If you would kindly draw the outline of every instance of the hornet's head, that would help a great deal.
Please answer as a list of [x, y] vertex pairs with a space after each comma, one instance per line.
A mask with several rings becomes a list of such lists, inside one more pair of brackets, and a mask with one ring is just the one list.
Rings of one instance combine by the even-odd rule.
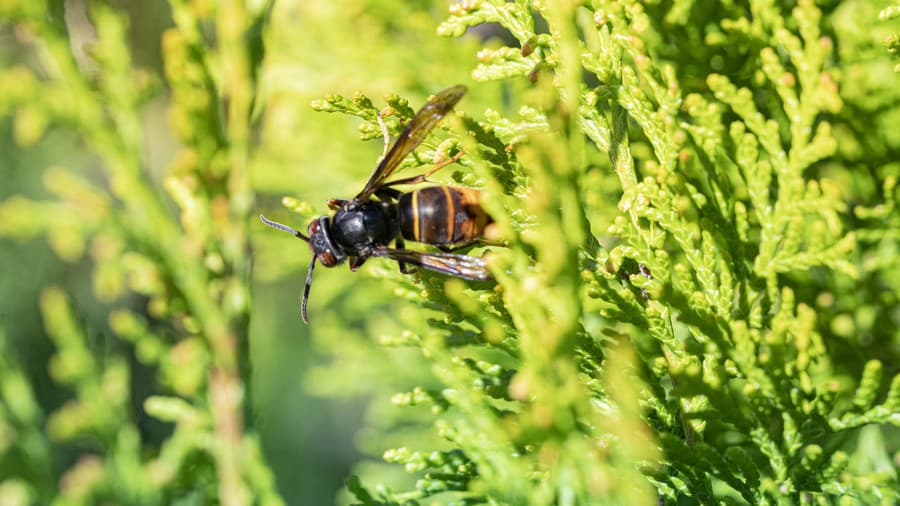
[[310, 222], [308, 229], [309, 238], [305, 239], [309, 244], [315, 258], [318, 258], [319, 262], [326, 267], [332, 267], [346, 260], [346, 255], [341, 247], [335, 243], [331, 234], [330, 217], [324, 216]]
[[288, 226], [269, 220], [260, 214], [261, 221], [271, 227], [291, 234], [303, 240], [309, 244], [313, 254], [309, 265], [305, 288], [301, 304], [301, 316], [304, 322], [308, 324], [307, 311], [307, 306], [312, 280], [312, 275], [316, 259], [326, 267], [332, 267], [344, 261], [347, 257], [342, 248], [334, 242], [331, 234], [330, 217], [324, 216], [313, 220], [308, 227], [308, 236]]

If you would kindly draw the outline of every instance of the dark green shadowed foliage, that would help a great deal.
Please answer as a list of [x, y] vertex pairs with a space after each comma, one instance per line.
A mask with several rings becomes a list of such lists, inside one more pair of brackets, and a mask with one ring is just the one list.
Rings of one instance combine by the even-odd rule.
[[[563, 1], [171, 1], [151, 8], [137, 1], [0, 1], [0, 103], [4, 184], [0, 189], [0, 348], [0, 504], [511, 504], [894, 504], [900, 501], [900, 189], [900, 74], [896, 73], [900, 6], [869, 0], [835, 2]], [[495, 280], [471, 282], [422, 271], [402, 275], [393, 261], [372, 258], [360, 271], [316, 268], [307, 327], [300, 322], [299, 301], [311, 253], [307, 244], [258, 223], [259, 212], [302, 231], [310, 219], [328, 213], [326, 198], [350, 198], [359, 191], [383, 151], [379, 115], [394, 138], [431, 93], [461, 83], [470, 91], [395, 176], [410, 177], [462, 151], [463, 157], [428, 180], [478, 189], [493, 223], [486, 236], [499, 246], [473, 246], [464, 253], [485, 258]]]

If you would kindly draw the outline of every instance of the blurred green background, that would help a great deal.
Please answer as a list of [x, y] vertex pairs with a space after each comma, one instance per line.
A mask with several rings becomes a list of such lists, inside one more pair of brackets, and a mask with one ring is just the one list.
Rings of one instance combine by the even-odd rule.
[[[266, 62], [263, 68], [262, 128], [252, 164], [258, 211], [301, 229], [306, 226], [280, 207], [281, 196], [291, 195], [310, 203], [316, 211], [323, 212], [326, 198], [350, 196], [359, 190], [381, 153], [381, 139], [359, 142], [358, 119], [312, 111], [310, 101], [327, 93], [351, 94], [361, 89], [374, 99], [391, 90], [417, 98], [414, 108], [429, 94], [451, 84], [468, 82], [467, 66], [447, 66], [444, 61], [473, 61], [475, 45], [464, 40], [440, 39], [433, 35], [439, 20], [446, 15], [446, 4], [427, 2], [313, 2], [290, 0], [275, 2], [266, 43]], [[346, 269], [317, 270], [310, 306], [311, 326], [304, 326], [299, 317], [299, 302], [310, 254], [307, 245], [254, 222], [251, 229], [254, 245], [253, 310], [250, 337], [255, 425], [259, 430], [268, 462], [274, 467], [279, 490], [290, 504], [330, 504], [359, 455], [354, 439], [367, 405], [366, 397], [324, 398], [310, 394], [310, 389], [329, 389], [306, 380], [309, 367], [327, 360], [314, 343], [318, 328], [334, 332], [333, 320], [343, 313], [348, 329], [359, 328], [377, 311], [391, 311], [390, 293], [363, 273], [350, 274]], [[88, 259], [69, 264], [59, 259], [36, 231], [34, 240], [0, 239], [0, 318], [9, 338], [8, 348], [33, 381], [40, 404], [49, 412], [66, 400], [66, 392], [49, 381], [47, 363], [54, 350], [45, 333], [38, 305], [39, 292], [47, 285], [59, 285], [73, 297], [76, 315], [101, 349], [108, 335], [107, 307], [93, 297]], [[14, 117], [0, 119], [0, 202], [18, 193], [37, 200], [50, 198], [41, 181], [46, 168], [60, 163], [77, 172], [98, 175], [98, 159], [87, 152], [74, 132], [52, 127], [36, 147], [22, 148], [15, 142]], [[130, 48], [135, 65], [162, 76], [161, 36], [173, 23], [167, 2], [113, 1], [130, 18]], [[178, 149], [167, 118], [167, 93], [163, 89], [145, 111], [147, 158], [158, 187]], [[0, 57], [4, 66], [27, 64], [36, 58], [24, 33], [8, 23], [0, 28]], [[89, 46], [94, 32], [83, 16], [81, 1], [66, 2], [66, 19], [76, 51], [79, 40]], [[125, 349], [135, 370], [135, 409], [154, 386], [140, 383], [153, 377], [134, 360], [133, 351]], [[140, 429], [161, 437], [160, 424], [144, 419]], [[59, 472], [72, 464], [74, 453], [56, 462]], [[145, 302], [133, 296], [129, 305], [139, 311]]]

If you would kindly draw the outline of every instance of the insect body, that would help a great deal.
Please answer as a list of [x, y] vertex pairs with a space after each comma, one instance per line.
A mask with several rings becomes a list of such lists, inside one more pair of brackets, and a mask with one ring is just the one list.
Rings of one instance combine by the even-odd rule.
[[[442, 185], [423, 188], [404, 194], [392, 186], [420, 183], [430, 174], [456, 160], [452, 158], [421, 175], [390, 181], [386, 180], [463, 96], [466, 90], [464, 86], [454, 86], [440, 92], [430, 99], [415, 116], [376, 168], [361, 192], [351, 200], [331, 199], [328, 206], [337, 212], [331, 217], [325, 216], [314, 219], [308, 226], [308, 236], [288, 226], [260, 217], [265, 224], [293, 235], [309, 243], [313, 254], [309, 267], [301, 308], [302, 321], [307, 322], [307, 303], [316, 259], [328, 268], [348, 260], [351, 270], [357, 270], [369, 257], [387, 257], [399, 262], [401, 271], [405, 272], [407, 264], [470, 280], [488, 280], [490, 276], [483, 259], [449, 252], [454, 249], [476, 243], [492, 219], [479, 206], [480, 194], [470, 188]], [[426, 252], [404, 249], [404, 239], [436, 246], [444, 252]], [[388, 247], [393, 242], [396, 248]]]

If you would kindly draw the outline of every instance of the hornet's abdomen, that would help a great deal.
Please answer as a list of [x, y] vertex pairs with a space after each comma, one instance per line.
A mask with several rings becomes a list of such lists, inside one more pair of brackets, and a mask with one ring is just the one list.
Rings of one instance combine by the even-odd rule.
[[480, 195], [476, 190], [463, 187], [435, 186], [421, 189], [401, 195], [398, 200], [401, 233], [404, 239], [440, 246], [446, 246], [469, 242], [482, 236], [485, 228], [492, 220], [479, 205]]

